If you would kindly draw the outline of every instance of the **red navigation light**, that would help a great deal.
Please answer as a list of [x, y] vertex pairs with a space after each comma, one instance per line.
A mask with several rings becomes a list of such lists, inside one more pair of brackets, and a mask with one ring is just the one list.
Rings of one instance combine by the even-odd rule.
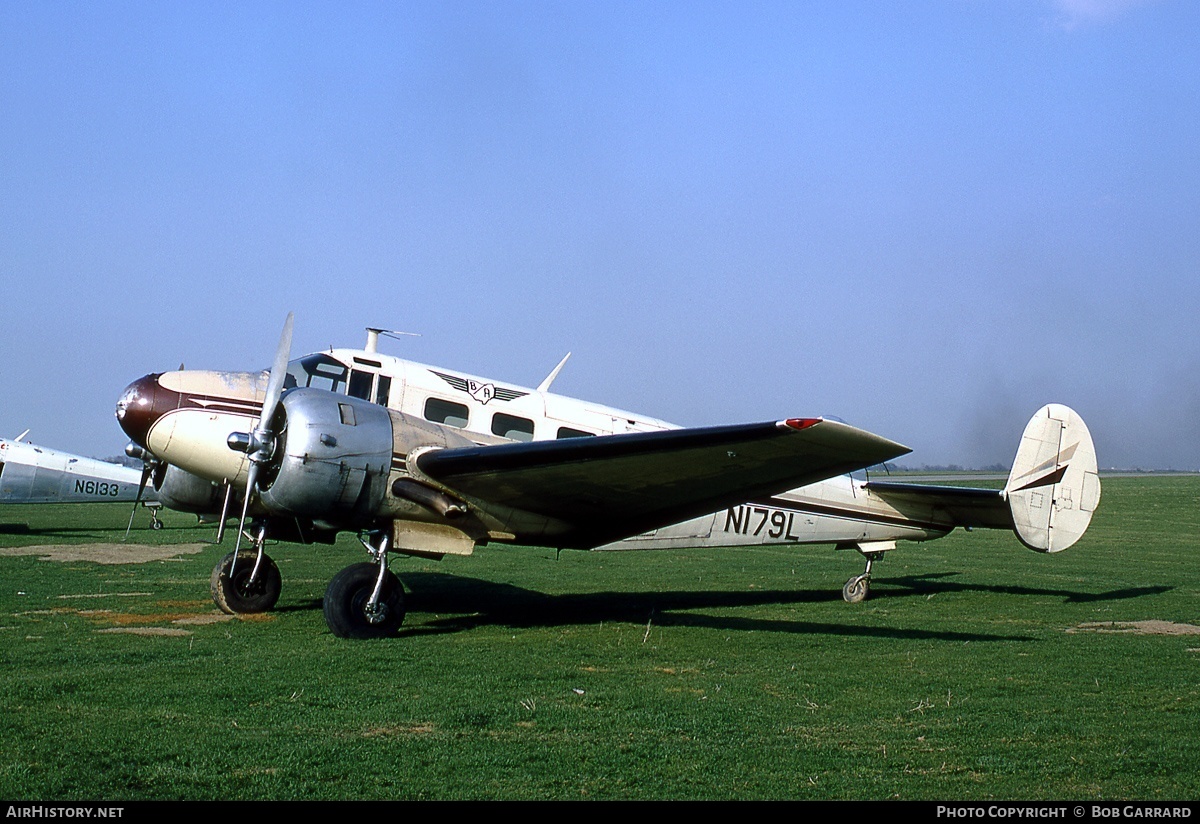
[[822, 418], [795, 418], [788, 419], [783, 423], [789, 427], [798, 430], [804, 430], [822, 421]]

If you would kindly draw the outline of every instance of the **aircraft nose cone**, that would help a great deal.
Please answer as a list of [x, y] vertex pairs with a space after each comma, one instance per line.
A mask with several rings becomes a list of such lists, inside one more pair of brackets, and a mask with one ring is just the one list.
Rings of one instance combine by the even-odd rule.
[[120, 426], [133, 441], [146, 449], [149, 429], [165, 410], [161, 408], [163, 391], [158, 381], [159, 374], [149, 374], [133, 382], [126, 387], [117, 403], [115, 413]]

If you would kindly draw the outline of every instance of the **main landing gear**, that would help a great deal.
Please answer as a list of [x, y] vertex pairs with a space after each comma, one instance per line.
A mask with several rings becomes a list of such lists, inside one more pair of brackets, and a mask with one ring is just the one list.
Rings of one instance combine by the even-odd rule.
[[323, 609], [327, 624], [334, 635], [342, 638], [365, 639], [388, 637], [396, 634], [405, 617], [404, 591], [399, 579], [386, 567], [389, 538], [387, 532], [376, 532], [359, 538], [374, 561], [356, 564], [345, 568], [332, 579], [325, 594]]
[[[405, 617], [405, 594], [399, 579], [386, 567], [390, 536], [384, 531], [375, 531], [359, 537], [373, 561], [351, 565], [335, 575], [327, 588], [323, 603], [324, 616], [331, 632], [341, 638], [364, 639], [388, 637], [397, 633]], [[266, 524], [258, 523], [245, 534], [254, 541], [254, 548], [228, 553], [213, 569], [210, 583], [213, 601], [226, 614], [251, 614], [269, 611], [277, 603], [281, 588], [281, 576], [277, 565], [263, 550], [267, 535]]]
[[226, 614], [251, 614], [269, 611], [277, 602], [281, 589], [281, 576], [275, 562], [263, 552], [266, 536], [266, 527], [260, 525], [254, 538], [254, 549], [247, 549], [229, 553], [214, 567], [210, 582], [212, 597], [217, 606]]

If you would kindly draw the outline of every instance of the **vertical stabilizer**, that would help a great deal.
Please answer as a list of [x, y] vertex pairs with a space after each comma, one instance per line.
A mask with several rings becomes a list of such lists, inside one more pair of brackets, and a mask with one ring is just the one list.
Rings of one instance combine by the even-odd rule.
[[1038, 411], [1029, 422], [1023, 434], [1004, 493], [1011, 509], [1015, 530], [1020, 540], [1031, 549], [1044, 552], [1058, 552], [1071, 546], [1083, 535], [1099, 502], [1100, 489], [1095, 448], [1089, 432], [1082, 418], [1070, 408], [1059, 404], [1049, 404]]

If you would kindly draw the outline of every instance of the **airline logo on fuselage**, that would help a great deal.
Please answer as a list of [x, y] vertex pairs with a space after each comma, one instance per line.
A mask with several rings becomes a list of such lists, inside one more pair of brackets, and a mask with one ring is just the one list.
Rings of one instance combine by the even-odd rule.
[[497, 388], [493, 383], [483, 383], [470, 379], [430, 370], [434, 374], [441, 378], [452, 387], [468, 394], [474, 399], [482, 404], [486, 404], [493, 399], [508, 401], [525, 396], [530, 393], [501, 387]]

